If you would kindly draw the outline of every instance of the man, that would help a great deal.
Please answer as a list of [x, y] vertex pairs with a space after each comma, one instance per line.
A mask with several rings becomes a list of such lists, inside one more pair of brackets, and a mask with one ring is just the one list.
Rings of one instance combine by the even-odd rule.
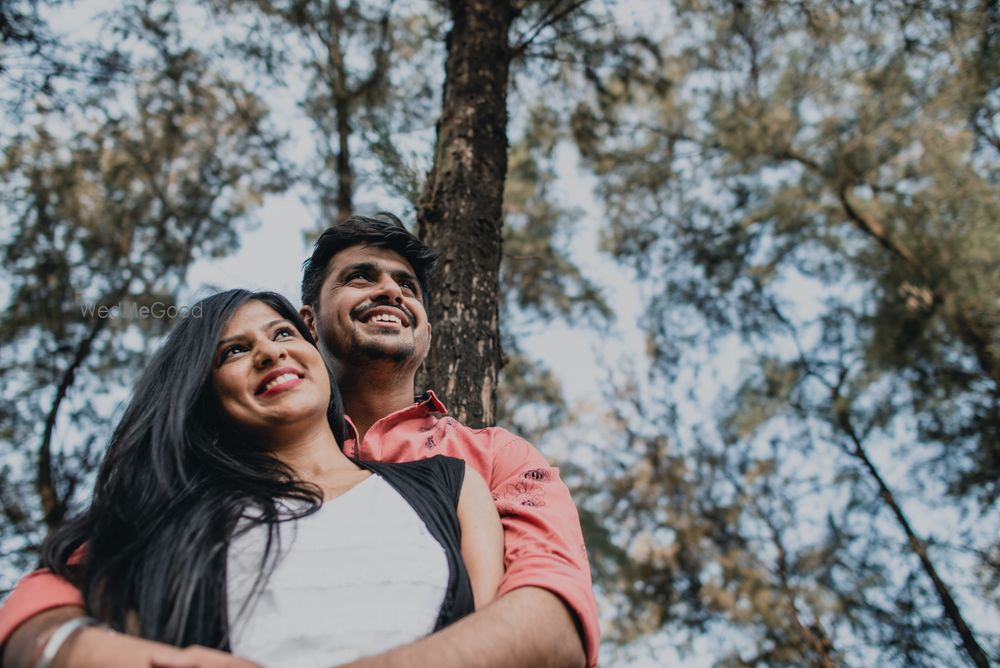
[[[442, 454], [463, 458], [483, 476], [491, 488], [504, 525], [506, 572], [495, 602], [439, 632], [414, 643], [350, 664], [357, 667], [424, 666], [567, 666], [596, 665], [599, 631], [585, 550], [576, 509], [558, 474], [529, 443], [499, 428], [472, 430], [449, 418], [432, 391], [413, 402], [415, 373], [428, 353], [432, 330], [427, 311], [427, 275], [437, 257], [393, 216], [384, 213], [378, 218], [353, 217], [325, 232], [317, 241], [312, 256], [305, 263], [302, 285], [303, 315], [338, 381], [351, 423], [344, 447], [346, 454], [368, 460], [404, 461]], [[41, 571], [25, 577], [0, 611], [0, 643], [5, 643], [4, 666], [30, 666], [47, 640], [64, 621], [82, 614], [80, 593], [54, 575]], [[54, 665], [98, 665], [114, 660], [122, 665], [187, 666], [250, 666], [242, 659], [204, 648], [172, 649], [92, 627], [76, 631], [61, 649]]]

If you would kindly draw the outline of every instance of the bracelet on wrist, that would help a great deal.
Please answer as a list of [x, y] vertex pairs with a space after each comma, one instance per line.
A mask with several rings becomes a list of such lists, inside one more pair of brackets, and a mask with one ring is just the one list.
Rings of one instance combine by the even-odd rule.
[[76, 632], [86, 627], [96, 626], [100, 623], [92, 617], [83, 616], [70, 619], [58, 626], [45, 643], [40, 654], [34, 664], [32, 668], [50, 668], [51, 664], [62, 647]]

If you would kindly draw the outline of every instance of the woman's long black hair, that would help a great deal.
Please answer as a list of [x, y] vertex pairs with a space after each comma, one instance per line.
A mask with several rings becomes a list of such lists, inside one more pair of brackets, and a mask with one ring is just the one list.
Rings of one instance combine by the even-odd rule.
[[[277, 293], [230, 290], [201, 300], [175, 328], [139, 377], [131, 401], [115, 430], [98, 473], [91, 505], [82, 515], [58, 528], [43, 545], [43, 560], [49, 568], [81, 587], [89, 613], [121, 631], [138, 632], [141, 637], [182, 646], [192, 644], [228, 649], [226, 565], [227, 549], [239, 521], [268, 526], [268, 551], [278, 539], [278, 522], [289, 518], [287, 499], [304, 501], [302, 515], [317, 509], [323, 498], [317, 487], [301, 482], [273, 456], [228, 425], [220, 409], [211, 377], [220, 333], [239, 307], [251, 300], [260, 300], [288, 319], [309, 342], [313, 340], [305, 324], [289, 301]], [[344, 433], [343, 408], [333, 376], [328, 418], [339, 445]], [[81, 565], [71, 556], [84, 544], [85, 556]], [[265, 576], [266, 553], [258, 585]]]

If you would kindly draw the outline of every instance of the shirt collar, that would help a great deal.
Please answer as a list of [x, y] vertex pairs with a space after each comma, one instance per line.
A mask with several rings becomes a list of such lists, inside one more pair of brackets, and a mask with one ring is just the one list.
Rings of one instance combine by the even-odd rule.
[[[411, 418], [422, 418], [434, 413], [444, 415], [448, 414], [447, 409], [432, 390], [426, 390], [423, 394], [415, 398], [415, 403], [381, 418], [372, 427], [387, 421], [400, 421]], [[349, 416], [344, 415], [348, 427], [344, 442], [357, 440], [357, 429]]]
[[416, 403], [409, 409], [420, 408], [426, 408], [425, 414], [433, 412], [434, 413], [447, 414], [448, 410], [432, 390], [426, 390], [422, 395], [416, 398]]

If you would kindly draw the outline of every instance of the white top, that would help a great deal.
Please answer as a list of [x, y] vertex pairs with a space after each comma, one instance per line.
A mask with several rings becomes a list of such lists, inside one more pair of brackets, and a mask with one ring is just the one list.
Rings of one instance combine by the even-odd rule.
[[269, 668], [291, 668], [328, 667], [378, 653], [423, 637], [433, 630], [447, 587], [449, 572], [445, 551], [405, 499], [382, 478], [374, 474], [340, 496], [330, 500], [311, 516], [280, 524], [281, 550], [277, 565], [260, 593], [244, 608], [260, 566], [267, 534], [266, 527], [256, 527], [234, 540], [228, 554], [227, 577], [231, 651]]

